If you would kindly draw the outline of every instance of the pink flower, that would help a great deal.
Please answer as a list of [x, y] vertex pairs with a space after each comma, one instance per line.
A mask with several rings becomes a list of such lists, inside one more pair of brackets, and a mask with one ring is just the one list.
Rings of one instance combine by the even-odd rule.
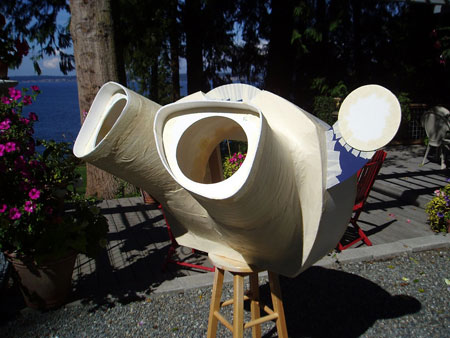
[[21, 98], [22, 94], [20, 90], [16, 90], [16, 89], [11, 87], [10, 89], [9, 87], [9, 93], [10, 97], [14, 100], [17, 100]]
[[40, 190], [36, 189], [37, 188], [32, 188], [29, 193], [30, 194], [28, 194], [30, 198], [34, 200], [39, 198], [40, 196], [40, 192], [41, 194]]
[[7, 119], [3, 120], [5, 121], [0, 122], [0, 130], [6, 130], [10, 128], [10, 126], [11, 120], [7, 118]]
[[16, 207], [12, 207], [14, 208], [10, 208], [9, 216], [11, 220], [15, 220], [20, 218], [21, 217], [21, 213], [19, 211]]
[[1, 206], [0, 204], [0, 213], [4, 213], [6, 211], [7, 207], [7, 205], [6, 204], [2, 204]]
[[22, 101], [24, 105], [30, 105], [32, 103], [31, 98], [29, 95], [28, 95], [24, 96], [24, 97]]
[[435, 196], [439, 197], [441, 194], [440, 190], [438, 189], [434, 191], [435, 195]]
[[14, 142], [7, 142], [5, 146], [5, 149], [7, 153], [12, 152], [16, 150], [16, 143]]
[[30, 112], [29, 115], [29, 120], [33, 121], [37, 121], [38, 119], [38, 117], [34, 112]]
[[0, 157], [2, 157], [4, 155], [5, 149], [6, 148], [5, 145], [1, 144], [0, 145]]
[[30, 121], [28, 119], [24, 118], [20, 117], [22, 118], [19, 118], [19, 119], [23, 124], [28, 125]]
[[25, 204], [24, 208], [25, 210], [26, 211], [30, 213], [34, 212], [36, 208], [36, 204], [31, 201], [26, 201]]
[[32, 86], [31, 87], [32, 91], [37, 92], [41, 91], [40, 90], [38, 86], [34, 85]]
[[4, 104], [9, 104], [13, 101], [9, 100], [11, 99], [5, 96], [2, 96], [1, 98], [1, 102]]

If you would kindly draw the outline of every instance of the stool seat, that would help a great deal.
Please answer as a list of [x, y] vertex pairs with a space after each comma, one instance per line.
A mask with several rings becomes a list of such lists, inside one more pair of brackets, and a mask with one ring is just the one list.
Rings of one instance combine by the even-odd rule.
[[[275, 320], [279, 338], [288, 338], [287, 332], [278, 275], [268, 271], [269, 281], [273, 305], [273, 309], [261, 303], [259, 299], [259, 286], [258, 273], [264, 271], [248, 264], [221, 256], [209, 253], [209, 258], [216, 268], [215, 273], [210, 308], [207, 338], [211, 338], [216, 337], [217, 327], [219, 321], [232, 332], [233, 338], [242, 337], [244, 329], [248, 328], [252, 328], [252, 335], [254, 338], [261, 337], [261, 324], [267, 321]], [[225, 270], [229, 272], [233, 275], [234, 290], [232, 299], [221, 302], [222, 291], [224, 275]], [[233, 325], [220, 314], [220, 308], [233, 304]], [[244, 300], [251, 300], [251, 321], [244, 323]], [[250, 283], [250, 291], [244, 296], [244, 278], [249, 275]], [[268, 314], [262, 317], [260, 317], [261, 309]]]
[[226, 271], [238, 273], [247, 273], [258, 272], [263, 271], [255, 267], [251, 266], [244, 262], [238, 261], [222, 256], [212, 253], [208, 253], [208, 257], [212, 264], [217, 268], [222, 269]]

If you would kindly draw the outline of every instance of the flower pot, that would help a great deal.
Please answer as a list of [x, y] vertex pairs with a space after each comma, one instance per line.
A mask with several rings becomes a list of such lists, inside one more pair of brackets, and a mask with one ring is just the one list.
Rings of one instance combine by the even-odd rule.
[[76, 251], [71, 253], [60, 259], [53, 261], [49, 261], [38, 265], [33, 259], [27, 258], [20, 259], [14, 254], [6, 254], [14, 269], [15, 275], [27, 306], [36, 309], [49, 309], [58, 307], [64, 304], [71, 291], [71, 284], [73, 271], [77, 255]]

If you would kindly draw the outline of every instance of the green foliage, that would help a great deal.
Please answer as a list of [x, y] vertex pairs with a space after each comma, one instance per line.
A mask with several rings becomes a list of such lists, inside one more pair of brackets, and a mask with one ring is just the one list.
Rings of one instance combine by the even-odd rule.
[[[41, 74], [39, 62], [45, 55], [50, 56], [59, 56], [60, 62], [60, 70], [65, 74], [74, 69], [74, 56], [63, 51], [72, 46], [69, 29], [69, 22], [63, 27], [57, 25], [56, 20], [58, 13], [63, 11], [70, 12], [68, 1], [64, 0], [2, 0], [0, 3], [0, 13], [4, 15], [6, 19], [6, 24], [4, 29], [7, 33], [9, 38], [15, 41], [19, 40], [24, 47], [29, 45], [33, 46], [32, 53], [33, 66], [37, 74]], [[20, 61], [8, 64], [10, 68], [16, 68], [20, 66], [21, 62], [21, 57]], [[0, 51], [0, 60], [2, 56]]]
[[405, 121], [409, 122], [411, 119], [411, 110], [410, 105], [412, 102], [412, 100], [410, 98], [408, 93], [402, 92], [398, 94], [397, 97], [401, 106], [402, 118]]
[[314, 97], [313, 109], [313, 113], [319, 118], [330, 125], [332, 125], [335, 123], [340, 104], [342, 99], [347, 95], [348, 91], [346, 86], [341, 80], [334, 87], [330, 88], [325, 78], [316, 78], [313, 79], [311, 88], [320, 94]]
[[448, 226], [447, 221], [450, 221], [450, 208], [449, 204], [450, 198], [450, 184], [448, 184], [443, 188], [435, 191], [435, 196], [426, 206], [425, 210], [428, 215], [428, 221], [432, 230], [436, 232], [447, 232]]
[[336, 122], [336, 118], [332, 114], [337, 111], [337, 105], [336, 101], [333, 97], [327, 96], [316, 96], [314, 99], [314, 105], [313, 112], [317, 117], [331, 126]]
[[[22, 91], [10, 87], [9, 96], [1, 97], [0, 110], [0, 250], [18, 254], [20, 256], [31, 256], [37, 261], [43, 261], [50, 257], [56, 258], [64, 256], [71, 249], [93, 257], [104, 244], [108, 226], [106, 219], [99, 211], [92, 200], [87, 200], [75, 191], [80, 182], [80, 176], [76, 170], [79, 163], [72, 153], [70, 143], [35, 140], [33, 136], [33, 125], [39, 118], [32, 112], [27, 118], [22, 115], [23, 107], [31, 104], [39, 92], [38, 88], [33, 85], [31, 96], [27, 95], [27, 88]], [[35, 150], [36, 145], [40, 151]]]
[[226, 179], [230, 177], [240, 168], [246, 157], [246, 153], [243, 154], [240, 152], [236, 153], [234, 153], [231, 157], [229, 156], [225, 157], [225, 159], [223, 163], [223, 170], [224, 178]]
[[118, 183], [118, 187], [115, 193], [115, 198], [135, 197], [140, 196], [141, 196], [140, 190], [128, 182], [123, 180], [119, 178], [114, 177], [115, 179]]

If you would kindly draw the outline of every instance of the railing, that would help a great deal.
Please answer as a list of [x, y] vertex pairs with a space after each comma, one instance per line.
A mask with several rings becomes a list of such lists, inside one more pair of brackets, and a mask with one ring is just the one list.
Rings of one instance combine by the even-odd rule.
[[429, 105], [425, 104], [410, 104], [411, 119], [407, 123], [407, 128], [408, 132], [407, 135], [408, 139], [413, 140], [423, 140], [426, 136], [425, 130], [422, 126], [420, 121], [422, 116], [430, 107]]

